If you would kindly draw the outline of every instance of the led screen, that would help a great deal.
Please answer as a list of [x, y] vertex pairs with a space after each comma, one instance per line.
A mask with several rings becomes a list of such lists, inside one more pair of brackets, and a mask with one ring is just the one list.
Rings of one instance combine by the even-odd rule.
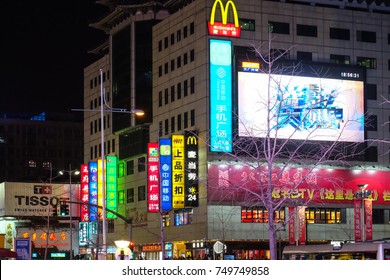
[[264, 138], [269, 134], [271, 138], [305, 140], [359, 142], [364, 141], [364, 89], [363, 74], [360, 72], [341, 69], [331, 69], [332, 73], [325, 78], [308, 75], [294, 75], [278, 74], [270, 75], [263, 73], [258, 69], [249, 69], [245, 71], [238, 71], [238, 130], [239, 136], [246, 137], [250, 136]]

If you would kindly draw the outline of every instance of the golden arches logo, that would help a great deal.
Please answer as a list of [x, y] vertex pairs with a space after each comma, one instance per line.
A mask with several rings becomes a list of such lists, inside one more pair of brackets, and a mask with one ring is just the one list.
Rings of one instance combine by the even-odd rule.
[[235, 27], [239, 27], [239, 23], [238, 16], [237, 12], [236, 7], [233, 1], [229, 0], [227, 2], [225, 6], [223, 4], [221, 0], [215, 0], [215, 1], [212, 8], [210, 18], [210, 24], [213, 25], [214, 25], [215, 19], [215, 13], [218, 3], [221, 10], [222, 24], [226, 25], [227, 24], [227, 20], [229, 8], [231, 5], [234, 18], [234, 25]]
[[186, 144], [189, 145], [196, 145], [198, 144], [197, 139], [195, 136], [188, 136]]
[[[236, 37], [240, 37], [240, 28], [238, 16], [236, 6], [232, 0], [228, 0], [224, 6], [222, 0], [215, 0], [211, 10], [210, 21], [208, 22], [209, 32], [210, 35], [223, 36]], [[218, 5], [221, 11], [221, 16], [222, 22], [215, 22], [216, 9]], [[231, 8], [233, 15], [234, 23], [228, 23], [228, 15]]]

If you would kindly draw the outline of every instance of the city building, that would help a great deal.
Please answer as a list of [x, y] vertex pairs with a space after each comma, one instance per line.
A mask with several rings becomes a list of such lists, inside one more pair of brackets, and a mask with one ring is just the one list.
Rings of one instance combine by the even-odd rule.
[[[336, 241], [352, 242], [357, 241], [390, 238], [390, 189], [386, 183], [389, 179], [389, 144], [382, 140], [366, 145], [364, 139], [388, 139], [389, 104], [382, 99], [390, 94], [390, 7], [385, 3], [346, 1], [246, 1], [242, 0], [228, 1], [152, 1], [145, 3], [101, 0], [100, 3], [111, 7], [111, 12], [92, 26], [106, 32], [109, 36], [107, 52], [97, 61], [85, 69], [85, 109], [93, 111], [84, 115], [84, 163], [98, 160], [102, 154], [118, 157], [117, 210], [125, 219], [109, 219], [107, 229], [107, 246], [112, 248], [115, 240], [128, 238], [134, 243], [135, 257], [151, 259], [172, 258], [219, 258], [221, 253], [236, 259], [256, 259], [269, 258], [267, 212], [262, 204], [246, 200], [242, 193], [236, 198], [229, 196], [226, 190], [239, 184], [243, 176], [252, 176], [250, 169], [238, 161], [227, 161], [223, 152], [233, 150], [231, 139], [222, 142], [220, 137], [231, 137], [232, 125], [238, 125], [230, 113], [251, 108], [251, 99], [245, 100], [245, 93], [239, 93], [246, 77], [248, 88], [262, 88], [252, 82], [263, 81], [263, 76], [247, 76], [251, 72], [257, 75], [263, 69], [253, 51], [253, 46], [264, 46], [271, 56], [281, 55], [285, 63], [301, 62], [304, 67], [302, 77], [310, 78], [305, 71], [309, 68], [320, 73], [322, 69], [340, 84], [351, 81], [357, 85], [356, 95], [344, 102], [342, 108], [332, 106], [332, 121], [327, 122], [329, 128], [338, 129], [343, 123], [349, 104], [355, 104], [364, 118], [357, 118], [360, 127], [349, 141], [361, 142], [362, 153], [347, 164], [336, 163], [320, 166], [318, 171], [304, 181], [296, 194], [275, 213], [275, 222], [281, 222], [277, 234], [279, 251], [287, 244], [315, 244]], [[174, 146], [197, 135], [196, 180], [191, 182], [194, 193], [181, 193], [185, 185], [175, 185], [156, 192], [151, 180], [159, 175], [180, 177], [184, 174], [160, 173], [152, 174], [149, 168], [156, 155], [148, 152], [158, 150], [160, 140], [168, 140], [165, 145], [182, 152], [184, 147]], [[302, 177], [310, 168], [310, 161], [293, 164], [284, 178], [286, 183]], [[133, 115], [109, 108], [117, 108], [130, 111], [136, 108], [145, 110], [145, 119], [138, 119]], [[321, 94], [322, 86], [308, 80], [311, 94]], [[105, 97], [103, 134], [100, 115], [102, 91]], [[311, 125], [319, 125], [320, 114], [314, 116]], [[362, 216], [370, 214], [361, 228]], [[284, 194], [279, 190], [273, 193], [274, 198]], [[246, 108], [239, 107], [242, 99], [246, 102]], [[181, 156], [179, 164], [185, 163], [187, 159]], [[300, 106], [308, 100], [296, 101]]]

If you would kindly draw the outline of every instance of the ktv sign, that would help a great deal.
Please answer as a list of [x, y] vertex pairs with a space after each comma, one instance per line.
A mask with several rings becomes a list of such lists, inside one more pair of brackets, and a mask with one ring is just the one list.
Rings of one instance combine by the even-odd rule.
[[[234, 37], [240, 38], [240, 28], [238, 16], [237, 12], [236, 7], [233, 1], [228, 0], [224, 6], [223, 2], [220, 0], [215, 0], [211, 10], [210, 21], [209, 19], [208, 25], [209, 35], [219, 36]], [[221, 22], [215, 22], [215, 18], [217, 6], [220, 8]], [[234, 22], [228, 22], [228, 17], [230, 8], [231, 8]]]

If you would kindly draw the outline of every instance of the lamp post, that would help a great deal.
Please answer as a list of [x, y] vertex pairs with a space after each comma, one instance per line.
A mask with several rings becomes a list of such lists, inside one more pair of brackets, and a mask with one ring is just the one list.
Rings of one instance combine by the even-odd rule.
[[72, 214], [73, 216], [72, 209], [72, 174], [76, 175], [80, 174], [80, 171], [76, 169], [74, 170], [71, 169], [71, 164], [69, 164], [69, 170], [65, 170], [59, 171], [60, 175], [63, 175], [65, 172], [69, 174], [69, 202], [70, 200], [69, 206], [69, 210], [70, 238], [70, 260], [74, 259], [73, 258], [73, 227]]
[[359, 190], [354, 193], [354, 198], [357, 199], [361, 200], [360, 217], [360, 227], [362, 239], [363, 242], [367, 241], [366, 240], [366, 234], [365, 229], [366, 231], [365, 218], [365, 200], [371, 195], [371, 191], [366, 189], [368, 186], [368, 184], [358, 184]]

